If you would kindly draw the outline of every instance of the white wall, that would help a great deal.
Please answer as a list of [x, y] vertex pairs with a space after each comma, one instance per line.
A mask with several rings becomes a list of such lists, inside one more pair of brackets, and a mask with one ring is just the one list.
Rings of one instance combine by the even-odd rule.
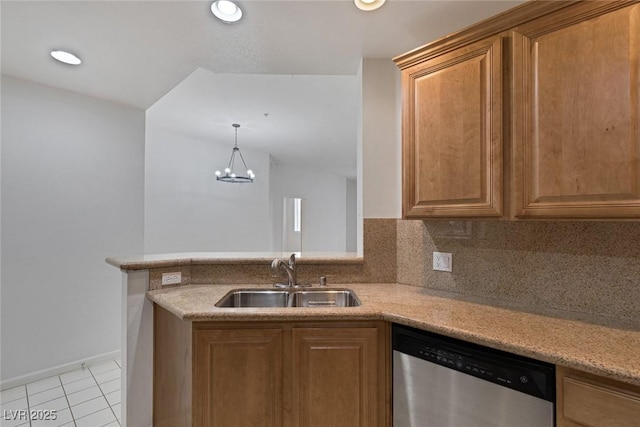
[[120, 272], [104, 262], [105, 256], [139, 254], [143, 248], [144, 111], [74, 93], [2, 76], [2, 177], [1, 250], [3, 258], [1, 278], [2, 381], [120, 349], [121, 301]]
[[208, 251], [280, 251], [282, 247], [282, 209], [283, 197], [298, 197], [303, 199], [302, 251], [346, 251], [346, 216], [347, 180], [342, 176], [277, 164], [268, 154], [247, 150], [239, 144], [246, 161], [257, 176], [253, 184], [232, 184], [215, 181], [214, 171], [225, 167], [231, 153], [232, 140], [222, 143], [203, 140], [162, 128], [151, 120], [147, 120], [145, 175], [145, 253]]
[[287, 165], [282, 165], [272, 162], [271, 173], [272, 186], [273, 230], [273, 239], [275, 246], [273, 250], [280, 251], [282, 238], [282, 209], [284, 197], [303, 198], [302, 219], [302, 251], [333, 251], [344, 252], [346, 248], [346, 211], [347, 179], [342, 176], [305, 169], [300, 169]]
[[244, 149], [239, 138], [239, 146], [247, 164], [257, 176], [252, 184], [235, 184], [216, 181], [215, 169], [224, 170], [229, 160], [233, 145], [232, 137], [222, 143], [194, 138], [162, 128], [151, 121], [147, 120], [145, 164], [145, 239], [144, 249], [146, 253], [209, 251], [270, 251], [269, 180], [269, 155]]
[[[2, 199], [1, 195], [2, 181], [2, 142], [3, 138], [1, 137], [2, 133], [2, 103], [0, 102], [0, 320], [1, 322], [2, 304], [2, 274], [1, 276], [2, 268], [2, 258], [1, 253], [2, 243]], [[1, 323], [0, 326], [0, 382], [2, 379], [2, 359], [3, 349], [2, 342]], [[2, 100], [2, 77], [0, 74], [0, 101]], [[0, 8], [1, 11], [1, 5]]]
[[401, 113], [400, 71], [390, 59], [364, 59], [362, 65], [363, 91], [362, 124], [363, 136], [362, 170], [363, 178], [363, 218], [398, 218], [402, 216], [401, 207]]
[[363, 155], [364, 151], [363, 140], [363, 97], [363, 64], [364, 60], [361, 60], [357, 72], [357, 76], [360, 83], [357, 95], [361, 102], [357, 117], [356, 155], [357, 160], [356, 164], [357, 168], [356, 177], [356, 192], [357, 196], [356, 213], [357, 217], [356, 230], [357, 252], [362, 257], [364, 250], [364, 214], [363, 216], [364, 205], [363, 201], [364, 195]]
[[[314, 241], [324, 243], [317, 250], [345, 250], [346, 206], [326, 199], [331, 194], [346, 200], [346, 185], [312, 176], [306, 171], [285, 171], [274, 180], [270, 176], [268, 154], [246, 152], [259, 185], [214, 187], [213, 172], [218, 166], [216, 158], [226, 162], [231, 150], [224, 144], [219, 151], [210, 142], [184, 139], [178, 145], [173, 138], [153, 135], [147, 158], [147, 217], [144, 225], [144, 111], [3, 76], [2, 89], [2, 161], [1, 168], [2, 202], [1, 217], [3, 264], [1, 279], [2, 337], [2, 380], [118, 349], [119, 345], [119, 272], [103, 263], [106, 256], [154, 252], [212, 250], [278, 250], [278, 246], [268, 224], [281, 222], [269, 200], [286, 194], [311, 199], [322, 195], [321, 205], [305, 204], [306, 218], [312, 221], [311, 213], [328, 219], [334, 213], [342, 218], [309, 239], [304, 250], [316, 250]], [[358, 192], [363, 192], [363, 206], [357, 208], [358, 215], [368, 218], [401, 217], [399, 72], [391, 60], [365, 59], [359, 72], [363, 76], [362, 143], [362, 180], [358, 180]], [[233, 199], [239, 189], [253, 193], [250, 206], [240, 210], [218, 209], [218, 197]], [[212, 231], [218, 217], [233, 220], [245, 234], [231, 238]], [[306, 180], [335, 184], [336, 189], [324, 188], [315, 195], [305, 194], [306, 187], [297, 185]], [[270, 191], [269, 182], [291, 186]], [[253, 214], [266, 209], [267, 213], [258, 221]], [[187, 199], [198, 200], [197, 209]], [[142, 236], [146, 225], [147, 239]]]

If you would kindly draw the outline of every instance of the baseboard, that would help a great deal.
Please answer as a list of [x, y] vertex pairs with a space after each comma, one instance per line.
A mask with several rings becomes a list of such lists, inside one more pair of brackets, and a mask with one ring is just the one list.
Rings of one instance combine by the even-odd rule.
[[107, 361], [116, 359], [120, 357], [121, 353], [119, 350], [102, 354], [50, 368], [27, 374], [7, 379], [0, 382], [0, 390], [4, 390], [23, 385], [36, 381], [86, 367], [99, 364]]

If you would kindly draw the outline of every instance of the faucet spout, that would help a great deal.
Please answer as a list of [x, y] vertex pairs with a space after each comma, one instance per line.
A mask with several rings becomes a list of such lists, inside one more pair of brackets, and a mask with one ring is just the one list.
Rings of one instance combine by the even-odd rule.
[[288, 287], [293, 287], [297, 286], [297, 279], [295, 259], [295, 254], [292, 254], [288, 260], [288, 261], [281, 259], [274, 259], [271, 265], [272, 269], [277, 272], [281, 269], [285, 271], [287, 275], [288, 281]]

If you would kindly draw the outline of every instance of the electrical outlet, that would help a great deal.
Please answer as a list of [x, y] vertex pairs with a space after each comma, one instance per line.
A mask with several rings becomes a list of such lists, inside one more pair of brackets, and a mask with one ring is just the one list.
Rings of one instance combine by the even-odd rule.
[[181, 272], [175, 272], [171, 273], [163, 273], [162, 276], [162, 286], [167, 285], [180, 284], [181, 282]]
[[452, 254], [450, 253], [437, 252], [433, 252], [433, 270], [440, 271], [452, 272]]

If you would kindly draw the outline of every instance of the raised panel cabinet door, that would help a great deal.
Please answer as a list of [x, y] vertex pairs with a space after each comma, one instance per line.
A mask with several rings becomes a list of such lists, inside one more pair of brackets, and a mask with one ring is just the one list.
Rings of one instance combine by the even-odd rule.
[[515, 216], [522, 218], [640, 218], [640, 5], [620, 2], [583, 2], [516, 28], [513, 34], [513, 107], [512, 128], [514, 181], [513, 185]]
[[502, 193], [502, 38], [495, 36], [418, 63], [402, 71], [403, 103], [403, 214], [405, 218], [442, 217], [484, 217], [499, 216], [503, 213]]
[[383, 369], [378, 362], [378, 328], [294, 328], [292, 332], [293, 355], [292, 360], [292, 425], [296, 427], [371, 427], [383, 425], [379, 416], [378, 397], [379, 399], [378, 369]]
[[640, 387], [602, 378], [589, 374], [558, 366], [556, 379], [557, 387], [557, 427], [638, 427], [640, 420]]
[[283, 333], [282, 329], [228, 329], [224, 330], [195, 330], [194, 359], [194, 425], [198, 427], [228, 427], [232, 426], [255, 427], [282, 427], [282, 383]]

